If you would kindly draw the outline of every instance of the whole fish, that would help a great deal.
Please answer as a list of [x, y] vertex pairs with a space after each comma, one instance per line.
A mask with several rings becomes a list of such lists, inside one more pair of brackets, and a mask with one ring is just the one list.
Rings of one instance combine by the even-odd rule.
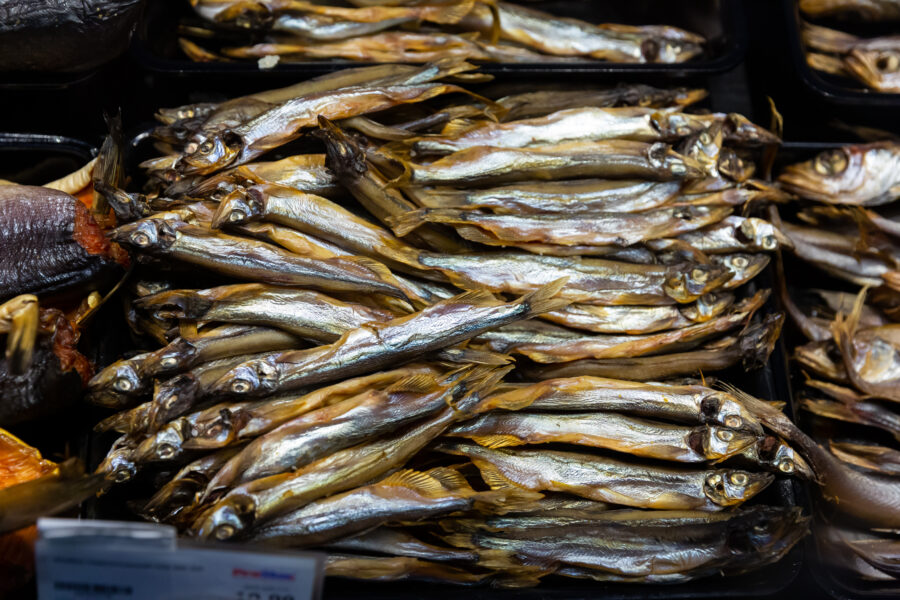
[[813, 159], [786, 167], [778, 179], [785, 189], [802, 197], [828, 203], [867, 206], [876, 206], [888, 203], [900, 197], [900, 179], [897, 175], [900, 162], [900, 146], [894, 142], [877, 142], [869, 144], [845, 146], [820, 153]]
[[674, 425], [607, 412], [535, 413], [515, 412], [487, 414], [453, 428], [445, 435], [468, 438], [487, 448], [500, 448], [525, 444], [564, 443], [603, 448], [637, 456], [688, 463], [723, 460], [739, 453], [758, 440], [755, 434], [720, 427], [703, 425], [692, 427]]
[[474, 585], [489, 577], [488, 573], [471, 572], [461, 568], [409, 557], [392, 557], [351, 554], [328, 553], [325, 563], [325, 576], [330, 577], [340, 577], [352, 579], [383, 581], [393, 581], [412, 580], [445, 584]]
[[707, 321], [720, 315], [734, 303], [734, 295], [729, 293], [709, 293], [698, 299], [694, 304], [681, 306], [599, 306], [583, 304], [572, 304], [562, 309], [541, 315], [540, 318], [572, 328], [606, 334], [643, 334], [686, 327], [693, 324]]
[[455, 422], [479, 412], [482, 400], [509, 369], [487, 373], [482, 382], [472, 383], [465, 395], [450, 400], [449, 406], [433, 417], [393, 434], [368, 443], [335, 452], [293, 472], [258, 479], [232, 489], [194, 523], [192, 530], [198, 537], [225, 540], [246, 535], [259, 524], [302, 507], [317, 499], [362, 485], [402, 465]]
[[200, 266], [225, 275], [281, 285], [306, 285], [330, 291], [368, 291], [403, 298], [403, 293], [390, 280], [390, 272], [380, 264], [364, 258], [341, 257], [319, 260], [303, 258], [266, 243], [224, 234], [184, 223], [149, 218], [116, 228], [113, 234], [114, 238], [139, 251]]
[[411, 360], [427, 352], [448, 347], [497, 327], [565, 306], [568, 302], [555, 296], [565, 281], [555, 281], [510, 303], [501, 302], [486, 292], [470, 292], [440, 302], [419, 312], [385, 323], [371, 323], [347, 333], [333, 344], [304, 351], [273, 353], [260, 360], [248, 361], [222, 376], [214, 387], [213, 393], [249, 397], [269, 395], [275, 391], [286, 391], [314, 383], [322, 383], [382, 368], [387, 365]]
[[458, 472], [443, 466], [427, 471], [401, 470], [375, 483], [314, 502], [298, 510], [266, 522], [254, 530], [247, 539], [254, 542], [297, 547], [321, 545], [383, 525], [403, 521], [415, 521], [448, 513], [470, 509], [478, 495]]
[[[619, 62], [677, 63], [689, 60], [702, 52], [703, 37], [674, 27], [662, 26], [647, 26], [639, 27], [609, 24], [595, 25], [576, 19], [561, 18], [535, 9], [504, 2], [496, 2], [496, 9], [500, 24], [500, 38], [556, 56], [580, 56]], [[487, 5], [478, 4], [461, 22], [462, 26], [490, 34], [494, 26], [494, 15]]]
[[550, 180], [584, 177], [602, 177], [622, 179], [639, 178], [663, 181], [699, 177], [703, 175], [698, 163], [676, 153], [664, 143], [651, 144], [621, 140], [592, 142], [568, 142], [531, 148], [499, 148], [488, 146], [478, 146], [459, 151], [427, 164], [415, 164], [401, 160], [407, 172], [398, 180], [399, 185], [487, 185], [533, 179]]
[[549, 379], [507, 391], [499, 392], [487, 400], [485, 406], [489, 409], [505, 406], [532, 411], [571, 411], [576, 412], [597, 411], [629, 414], [690, 424], [707, 424], [762, 434], [761, 424], [736, 398], [724, 392], [698, 385], [674, 385], [658, 383], [648, 383], [584, 376], [571, 378]]
[[325, 154], [301, 154], [270, 162], [258, 161], [232, 168], [203, 179], [183, 193], [192, 197], [209, 197], [215, 200], [220, 200], [249, 180], [258, 183], [267, 182], [330, 198], [339, 198], [346, 193], [338, 184], [334, 174], [325, 165]]
[[669, 107], [684, 107], [699, 101], [707, 96], [707, 90], [679, 88], [656, 88], [641, 84], [620, 84], [616, 86], [603, 89], [538, 91], [513, 94], [499, 99], [498, 104], [507, 110], [502, 119], [508, 121], [545, 115], [562, 110], [591, 106], [603, 107], [622, 106], [640, 106], [660, 108]]
[[493, 215], [474, 210], [445, 209], [418, 209], [389, 219], [395, 233], [402, 237], [426, 223], [451, 224], [463, 238], [490, 245], [502, 245], [519, 242], [532, 242], [549, 244], [598, 246], [607, 245], [628, 246], [649, 240], [677, 235], [715, 223], [726, 217], [733, 210], [728, 206], [688, 206], [684, 207], [652, 209], [641, 213], [583, 212], [571, 215], [557, 213], [548, 215]]
[[843, 462], [875, 472], [891, 476], [900, 476], [900, 452], [887, 447], [868, 444], [859, 444], [847, 442], [836, 442], [832, 440], [828, 443], [830, 451]]
[[417, 260], [423, 267], [439, 271], [458, 287], [471, 290], [486, 289], [494, 292], [517, 294], [529, 292], [548, 282], [567, 276], [568, 280], [559, 297], [578, 303], [602, 305], [666, 305], [692, 302], [707, 293], [717, 289], [732, 276], [724, 267], [702, 264], [664, 265], [631, 264], [599, 259], [583, 259], [576, 257], [539, 256], [508, 252], [476, 253], [461, 255], [439, 255], [422, 252]]
[[696, 350], [646, 357], [596, 360], [588, 359], [524, 369], [526, 375], [532, 379], [587, 376], [608, 377], [624, 377], [640, 381], [649, 381], [726, 369], [742, 361], [746, 370], [759, 368], [766, 363], [780, 334], [784, 319], [781, 313], [767, 315], [762, 322], [752, 325], [738, 334], [720, 339]]
[[355, 554], [364, 553], [386, 554], [392, 556], [400, 556], [438, 562], [450, 562], [473, 563], [477, 561], [478, 556], [475, 552], [439, 546], [425, 542], [402, 530], [385, 527], [379, 527], [371, 531], [352, 537], [337, 540], [328, 544], [327, 549], [331, 551], [351, 552]]
[[757, 294], [733, 306], [727, 314], [704, 322], [669, 331], [637, 335], [619, 335], [607, 334], [583, 335], [539, 321], [528, 321], [509, 325], [483, 334], [473, 340], [474, 344], [483, 344], [493, 352], [521, 354], [538, 363], [568, 362], [581, 359], [628, 358], [654, 353], [658, 354], [690, 347], [721, 333], [735, 328], [748, 320], [763, 304], [768, 296], [768, 290], [760, 290]]
[[726, 140], [742, 143], [778, 143], [778, 138], [736, 114], [720, 114], [696, 115], [639, 107], [599, 108], [595, 106], [568, 109], [525, 120], [500, 123], [486, 121], [459, 128], [450, 123], [439, 136], [424, 136], [401, 142], [417, 154], [443, 154], [478, 146], [488, 146], [504, 148], [516, 148], [554, 144], [573, 141], [594, 141], [618, 139], [646, 142], [671, 142], [700, 132], [719, 122], [726, 127]]
[[[136, 306], [153, 311], [163, 318], [169, 318], [274, 327], [307, 339], [323, 342], [332, 342], [348, 331], [369, 322], [387, 321], [394, 318], [393, 314], [361, 305], [345, 303], [315, 291], [293, 289], [262, 284], [237, 284], [201, 290], [172, 290], [141, 298], [135, 302]], [[249, 349], [244, 353], [254, 353], [259, 351]]]
[[653, 466], [646, 464], [616, 460], [596, 455], [548, 450], [512, 449], [491, 449], [476, 445], [456, 442], [441, 442], [435, 449], [472, 458], [488, 485], [498, 489], [512, 485], [535, 491], [552, 491], [565, 492], [594, 500], [627, 506], [668, 510], [696, 510], [715, 511], [738, 505], [759, 493], [775, 479], [773, 475], [726, 469], [691, 469]]
[[467, 385], [484, 377], [483, 368], [465, 373], [453, 373], [439, 379], [428, 373], [397, 381], [383, 389], [372, 389], [350, 398], [301, 415], [255, 440], [240, 454], [223, 467], [210, 484], [207, 495], [272, 475], [291, 472], [331, 453], [391, 433], [415, 420], [431, 416], [446, 406], [447, 399], [455, 397]]
[[891, 434], [895, 439], [900, 440], [900, 415], [876, 402], [864, 401], [847, 404], [835, 401], [817, 398], [803, 397], [800, 403], [800, 407], [822, 417], [878, 428]]
[[750, 252], [773, 251], [781, 247], [792, 247], [791, 239], [780, 230], [765, 220], [753, 217], [728, 216], [717, 223], [695, 231], [683, 233], [674, 240], [655, 240], [647, 242], [649, 247], [657, 251], [676, 249], [681, 245], [686, 244], [705, 254], [717, 254], [737, 252]]

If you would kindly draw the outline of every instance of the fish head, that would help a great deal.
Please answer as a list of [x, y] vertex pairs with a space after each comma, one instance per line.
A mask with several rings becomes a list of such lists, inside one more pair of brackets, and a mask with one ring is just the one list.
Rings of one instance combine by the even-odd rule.
[[231, 410], [223, 407], [212, 420], [197, 425], [193, 428], [191, 439], [186, 442], [185, 447], [192, 449], [216, 449], [224, 447], [236, 441], [238, 431], [247, 423], [247, 412], [240, 410]]
[[802, 197], [826, 201], [839, 201], [842, 195], [850, 194], [866, 185], [865, 157], [866, 147], [845, 146], [820, 152], [815, 158], [798, 164], [788, 166], [778, 180], [787, 190]]
[[710, 264], [688, 264], [674, 265], [669, 268], [664, 285], [664, 290], [668, 296], [680, 303], [692, 302], [701, 296], [719, 287], [732, 278], [732, 273], [722, 266]]
[[757, 436], [750, 432], [718, 426], [705, 426], [700, 429], [698, 439], [693, 441], [697, 442], [698, 448], [707, 459], [716, 460], [722, 460], [738, 454], [757, 441]]
[[252, 526], [254, 519], [256, 507], [256, 503], [249, 495], [238, 493], [229, 493], [198, 519], [199, 526], [195, 525], [193, 531], [197, 538], [225, 541], [237, 538]]
[[142, 360], [149, 355], [143, 354], [130, 359], [119, 360], [102, 370], [88, 382], [88, 390], [92, 403], [103, 406], [120, 407], [122, 403], [122, 397], [133, 397], [139, 395], [145, 391], [147, 386], [142, 371]]
[[133, 455], [137, 444], [135, 440], [126, 435], [117, 440], [95, 472], [104, 474], [107, 479], [118, 483], [122, 483], [130, 480], [137, 474], [137, 464]]
[[784, 508], [778, 507], [755, 507], [752, 511], [748, 510], [738, 522], [728, 532], [727, 545], [733, 552], [746, 554], [750, 561], [757, 557], [769, 555], [773, 550], [789, 548], [807, 533], [808, 518], [803, 518], [801, 508], [797, 507]]
[[753, 217], [749, 217], [742, 220], [735, 233], [737, 238], [744, 243], [752, 244], [755, 250], [762, 251], [773, 251], [781, 247], [792, 248], [793, 245], [789, 238], [780, 230], [768, 221]]
[[111, 232], [112, 239], [117, 243], [131, 247], [140, 252], [152, 252], [164, 250], [172, 245], [176, 238], [175, 225], [166, 219], [158, 218], [146, 218], [119, 227]]
[[700, 323], [708, 321], [723, 313], [734, 301], [734, 295], [726, 292], [710, 292], [703, 295], [692, 304], [682, 308], [680, 312], [688, 319], [696, 323]]
[[175, 417], [182, 415], [193, 406], [195, 397], [199, 389], [199, 384], [196, 377], [190, 373], [183, 373], [156, 385], [154, 392], [152, 414], [150, 420], [153, 427], [161, 427]]
[[785, 442], [773, 436], [767, 436], [757, 442], [757, 453], [761, 461], [771, 466], [786, 475], [795, 475], [807, 481], [815, 481], [816, 478], [811, 468], [804, 458]]
[[753, 176], [756, 166], [752, 160], [746, 160], [731, 148], [723, 148], [718, 157], [716, 168], [720, 174], [736, 182], [744, 182], [748, 180]]
[[706, 174], [702, 166], [695, 160], [689, 157], [677, 153], [668, 145], [661, 142], [651, 144], [647, 151], [647, 158], [649, 163], [655, 168], [666, 174], [673, 175], [678, 178], [691, 179], [698, 179], [704, 177]]
[[176, 419], [139, 444], [135, 450], [133, 456], [134, 460], [138, 463], [166, 461], [174, 460], [183, 454], [183, 444], [190, 434], [190, 429], [185, 419]]
[[752, 414], [740, 403], [727, 393], [713, 390], [709, 390], [704, 396], [700, 403], [701, 413], [701, 420], [706, 423], [714, 423], [730, 429], [748, 431], [758, 434], [762, 434], [762, 427], [757, 418]]
[[703, 52], [702, 45], [693, 39], [670, 38], [659, 36], [646, 38], [641, 44], [641, 55], [644, 62], [672, 64], [686, 61], [699, 55]]
[[313, 133], [324, 142], [326, 149], [326, 167], [333, 172], [339, 174], [362, 175], [366, 173], [368, 169], [362, 149], [342, 130], [323, 116], [321, 114], [318, 119], [320, 129]]
[[870, 87], [881, 91], [900, 92], [900, 52], [891, 48], [854, 48], [845, 59], [845, 64], [850, 71]]
[[741, 114], [735, 113], [729, 113], [725, 120], [725, 135], [731, 141], [737, 141], [744, 145], [780, 144], [780, 138], [768, 130], [755, 124]]
[[163, 291], [138, 298], [133, 303], [134, 307], [146, 310], [160, 320], [167, 321], [171, 319], [191, 319], [209, 309], [213, 301], [191, 290], [163, 290]]
[[259, 188], [247, 188], [240, 187], [228, 194], [220, 203], [213, 217], [211, 227], [219, 229], [229, 224], [236, 225], [261, 219], [265, 207], [264, 194]]
[[727, 469], [712, 471], [707, 477], [704, 483], [704, 492], [707, 498], [718, 506], [727, 507], [740, 504], [751, 498], [764, 489], [774, 480], [774, 475], [767, 473], [753, 473], [741, 470]]
[[200, 135], [185, 146], [183, 160], [186, 165], [184, 169], [185, 173], [191, 173], [208, 174], [228, 166], [236, 159], [241, 149], [241, 142], [239, 137], [228, 132], [218, 132], [206, 136]]
[[768, 264], [770, 259], [767, 254], [750, 254], [738, 253], [740, 254], [723, 255], [715, 256], [711, 259], [714, 264], [722, 265], [732, 273], [732, 279], [736, 281], [748, 281], [757, 275]]
[[681, 148], [681, 152], [701, 164], [705, 171], [715, 178], [718, 174], [717, 167], [724, 139], [723, 132], [723, 126], [721, 122], [715, 121], [711, 124], [685, 140]]
[[151, 376], [157, 376], [171, 373], [192, 363], [198, 353], [197, 347], [193, 344], [182, 338], [178, 338], [165, 347], [149, 355], [143, 365], [144, 371]]
[[260, 358], [245, 362], [226, 373], [213, 385], [213, 392], [229, 396], [254, 396], [263, 395], [274, 391], [278, 381], [278, 371], [276, 366], [270, 361], [265, 358]]

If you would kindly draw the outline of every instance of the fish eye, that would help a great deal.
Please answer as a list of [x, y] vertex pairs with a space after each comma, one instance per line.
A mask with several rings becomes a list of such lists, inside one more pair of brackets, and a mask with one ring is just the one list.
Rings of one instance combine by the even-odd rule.
[[681, 175], [687, 173], [687, 166], [680, 162], [675, 162], [677, 163], [672, 164], [670, 168], [671, 172], [676, 175]]
[[793, 461], [786, 459], [784, 459], [778, 462], [777, 468], [782, 472], [788, 474], [794, 472], [795, 468]]
[[742, 426], [743, 422], [742, 418], [738, 416], [734, 415], [729, 415], [724, 419], [724, 423], [727, 427], [736, 429]]
[[133, 389], [133, 385], [131, 381], [123, 377], [116, 380], [113, 387], [117, 390], [123, 392], [128, 392]]
[[732, 473], [729, 478], [732, 484], [742, 487], [748, 484], [749, 480], [748, 476], [744, 473]]
[[708, 477], [706, 481], [708, 485], [715, 487], [722, 485], [722, 476], [719, 474], [713, 474]]
[[819, 154], [815, 159], [814, 168], [819, 174], [826, 175], [836, 175], [841, 173], [847, 168], [848, 162], [846, 154], [842, 150], [836, 149], [831, 151], [827, 151]]
[[641, 45], [641, 53], [644, 59], [648, 62], [653, 62], [658, 58], [660, 50], [660, 44], [656, 40], [650, 39], [645, 39]]
[[768, 250], [772, 250], [776, 249], [777, 245], [777, 241], [775, 236], [769, 235], [762, 238], [762, 248]]
[[164, 408], [168, 410], [172, 408], [178, 400], [178, 395], [173, 394], [168, 397], [163, 403]]
[[118, 483], [123, 483], [127, 481], [131, 478], [131, 474], [126, 467], [120, 467], [114, 471], [113, 476], [114, 481]]
[[700, 283], [705, 283], [708, 279], [708, 274], [706, 270], [700, 268], [696, 268], [692, 270], [691, 275], [692, 279]]
[[242, 221], [246, 218], [246, 214], [240, 210], [233, 210], [229, 216], [229, 221], [233, 222], [237, 222]]
[[148, 246], [150, 244], [150, 240], [149, 236], [145, 233], [141, 232], [135, 232], [131, 237], [131, 241], [136, 245], [142, 247]]
[[157, 451], [157, 455], [160, 459], [165, 460], [171, 459], [175, 456], [176, 452], [175, 447], [170, 444], [164, 443], [158, 447]]
[[172, 368], [177, 366], [177, 358], [169, 356], [164, 358], [160, 361], [160, 365], [165, 368]]
[[890, 72], [896, 72], [900, 66], [900, 58], [895, 54], [883, 54], [878, 57], [875, 64], [879, 71]]
[[237, 380], [232, 383], [231, 388], [233, 392], [238, 393], [246, 393], [250, 391], [251, 387], [250, 383], [244, 380]]
[[721, 441], [728, 442], [732, 441], [734, 438], [734, 432], [727, 430], [719, 430], [716, 435]]
[[198, 149], [201, 153], [206, 154], [210, 153], [214, 147], [213, 141], [207, 140], [200, 145]]
[[704, 131], [700, 134], [699, 139], [700, 143], [704, 145], [709, 145], [712, 141], [712, 139], [709, 133]]
[[234, 536], [236, 532], [235, 527], [229, 524], [224, 524], [216, 527], [214, 533], [215, 537], [219, 540], [226, 540]]
[[690, 209], [687, 207], [680, 207], [673, 210], [673, 217], [679, 219], [690, 219], [692, 215]]
[[744, 268], [749, 265], [749, 261], [746, 257], [742, 256], [738, 256], [733, 258], [732, 263], [735, 267], [740, 268]]

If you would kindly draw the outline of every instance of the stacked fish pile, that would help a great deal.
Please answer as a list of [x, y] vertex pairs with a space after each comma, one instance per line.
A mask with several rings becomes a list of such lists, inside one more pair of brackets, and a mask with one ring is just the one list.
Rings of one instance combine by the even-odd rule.
[[[780, 411], [737, 390], [720, 391], [692, 380], [657, 381], [766, 360], [780, 329], [780, 315], [756, 316], [769, 291], [745, 289], [785, 238], [766, 220], [729, 214], [752, 201], [778, 200], [781, 194], [753, 178], [752, 147], [776, 138], [737, 115], [686, 113], [683, 108], [703, 92], [635, 86], [575, 92], [533, 92], [493, 101], [437, 79], [472, 75], [464, 62], [416, 67], [389, 65], [349, 70], [253, 97], [163, 111], [157, 137], [165, 155], [148, 161], [149, 194], [105, 190], [111, 206], [123, 221], [113, 238], [134, 250], [140, 271], [130, 285], [129, 320], [134, 329], [164, 345], [109, 365], [89, 384], [94, 402], [120, 410], [97, 427], [122, 433], [99, 469], [120, 482], [144, 472], [169, 474], [140, 512], [202, 538], [326, 548], [330, 575], [382, 579], [421, 578], [464, 583], [531, 586], [548, 574], [604, 580], [672, 582], [756, 568], [780, 559], [806, 532], [798, 508], [740, 505], [767, 487], [778, 473], [811, 477], [810, 467], [779, 437], [765, 433], [756, 412]], [[287, 144], [308, 132], [325, 143], [325, 154], [290, 155], [274, 162], [254, 161], [267, 150], [290, 154]]]
[[[805, 375], [799, 406], [823, 419], [815, 431], [828, 442], [830, 453], [822, 447], [815, 451], [825, 486], [822, 497], [835, 506], [821, 511], [825, 517], [817, 526], [820, 541], [833, 559], [867, 579], [890, 580], [898, 576], [895, 559], [900, 546], [897, 536], [872, 531], [896, 528], [900, 520], [896, 498], [900, 490], [897, 440], [900, 436], [900, 414], [895, 405], [900, 399], [900, 341], [896, 335], [900, 297], [897, 286], [900, 229], [894, 202], [898, 196], [900, 145], [890, 141], [828, 150], [808, 161], [787, 167], [780, 180], [786, 188], [808, 200], [797, 209], [796, 217], [805, 225], [784, 222], [778, 226], [791, 238], [796, 256], [834, 276], [829, 284], [810, 281], [809, 290], [797, 287], [783, 299], [796, 324], [809, 341], [795, 349], [795, 359]], [[791, 280], [798, 281], [794, 273], [788, 272]]]
[[[263, 64], [332, 59], [371, 62], [421, 63], [449, 57], [486, 62], [579, 62], [595, 60], [632, 63], [681, 63], [703, 53], [704, 37], [672, 26], [632, 26], [617, 24], [594, 24], [571, 18], [564, 18], [513, 3], [490, 0], [449, 0], [403, 1], [353, 0], [329, 3], [300, 0], [190, 0], [195, 11], [202, 19], [200, 26], [182, 26], [179, 45], [190, 59], [201, 62], [240, 59], [263, 59]], [[207, 46], [211, 41], [221, 40], [220, 55], [189, 39]], [[240, 37], [240, 31], [253, 33]]]

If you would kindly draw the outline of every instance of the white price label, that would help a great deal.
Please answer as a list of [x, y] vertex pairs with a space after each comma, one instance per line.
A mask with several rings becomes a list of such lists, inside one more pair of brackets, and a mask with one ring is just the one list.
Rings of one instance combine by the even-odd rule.
[[[39, 522], [39, 531], [44, 530], [36, 546], [39, 600], [78, 600], [99, 598], [113, 600], [311, 600], [320, 597], [323, 563], [321, 554], [274, 551], [259, 548], [208, 546], [172, 541], [173, 531], [162, 529], [159, 537], [147, 536], [147, 524], [116, 523], [118, 530], [97, 531], [90, 521], [52, 520]], [[141, 527], [140, 535], [134, 535], [133, 524]], [[63, 521], [67, 535], [59, 534]]]

